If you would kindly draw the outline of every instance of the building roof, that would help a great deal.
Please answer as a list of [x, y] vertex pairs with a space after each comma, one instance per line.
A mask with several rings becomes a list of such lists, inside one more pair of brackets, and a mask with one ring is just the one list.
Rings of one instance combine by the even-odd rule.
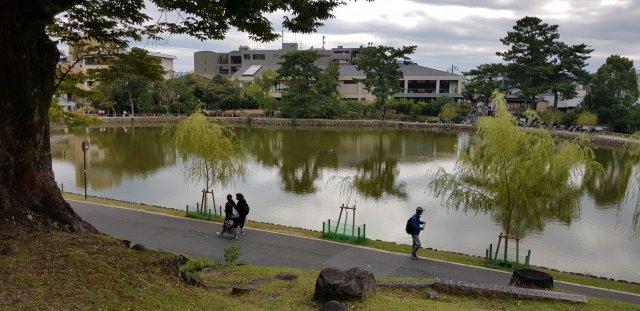
[[275, 71], [276, 70], [280, 68], [280, 66], [278, 65], [258, 65], [262, 67], [260, 68], [251, 75], [245, 75], [245, 71], [246, 72], [253, 66], [258, 66], [256, 65], [242, 65], [240, 69], [231, 76], [232, 78], [249, 77], [260, 77], [264, 71], [271, 70]]
[[[423, 76], [449, 76], [458, 78], [463, 76], [460, 75], [438, 70], [432, 68], [421, 66], [417, 64], [409, 64], [407, 65], [401, 64], [400, 69], [405, 77]], [[237, 72], [232, 75], [232, 77], [246, 77], [250, 76], [257, 77], [261, 76], [262, 72], [270, 69], [275, 71], [280, 68], [280, 65], [264, 65], [252, 75], [243, 75], [252, 65], [243, 65]], [[340, 76], [364, 76], [365, 74], [361, 71], [356, 70], [356, 66], [348, 64], [340, 64]]]
[[152, 56], [160, 58], [176, 59], [177, 57], [173, 55], [166, 54], [154, 52], [148, 52], [149, 56]]

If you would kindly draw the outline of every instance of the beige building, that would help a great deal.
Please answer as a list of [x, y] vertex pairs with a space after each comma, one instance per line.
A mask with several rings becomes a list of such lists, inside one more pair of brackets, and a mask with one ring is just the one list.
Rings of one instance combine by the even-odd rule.
[[[78, 60], [78, 54], [70, 45], [69, 55], [66, 61], [60, 64], [62, 66], [69, 66], [78, 61], [73, 68], [73, 70], [85, 73], [88, 73], [94, 70], [109, 68], [108, 67], [107, 61], [110, 56], [102, 56], [98, 55], [94, 56], [84, 56]], [[149, 52], [149, 56], [151, 56], [159, 59], [162, 66], [165, 72], [164, 79], [172, 79], [175, 73], [173, 61], [178, 57], [171, 55], [153, 52]], [[84, 85], [85, 90], [93, 87], [95, 81], [91, 80], [87, 80]]]
[[[395, 98], [405, 98], [427, 100], [445, 96], [457, 99], [462, 99], [462, 93], [464, 77], [462, 75], [458, 75], [414, 64], [400, 65], [400, 69], [403, 74], [403, 79], [397, 82], [403, 86], [403, 91], [394, 95]], [[358, 81], [365, 78], [365, 74], [357, 70], [355, 65], [345, 64], [340, 64], [339, 89], [342, 98], [361, 101], [364, 100], [375, 100], [374, 96], [365, 89], [363, 83]], [[260, 76], [264, 71], [271, 70], [277, 70], [280, 65], [252, 65], [241, 67], [232, 77], [243, 88], [248, 86], [255, 78]], [[277, 98], [282, 97], [278, 88], [274, 88], [270, 94]]]
[[[277, 65], [281, 60], [281, 56], [289, 52], [298, 50], [298, 43], [282, 43], [282, 48], [275, 50], [252, 50], [247, 46], [240, 46], [238, 50], [224, 53], [220, 53], [209, 51], [201, 51], [194, 53], [194, 72], [202, 76], [210, 78], [215, 75], [234, 76], [243, 66], [260, 65], [264, 66]], [[321, 66], [327, 65], [330, 61], [335, 60], [342, 64], [347, 64], [360, 55], [360, 48], [346, 48], [339, 46], [330, 50], [320, 49], [315, 50], [322, 56], [316, 61], [316, 65]]]

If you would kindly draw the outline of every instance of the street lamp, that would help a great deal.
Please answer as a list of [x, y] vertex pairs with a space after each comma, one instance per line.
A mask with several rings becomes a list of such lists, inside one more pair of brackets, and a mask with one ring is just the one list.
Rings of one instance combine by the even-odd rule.
[[86, 159], [86, 152], [88, 151], [89, 147], [89, 141], [86, 139], [85, 138], [82, 142], [81, 147], [83, 152], [84, 164], [84, 195], [85, 201], [87, 198], [87, 178]]

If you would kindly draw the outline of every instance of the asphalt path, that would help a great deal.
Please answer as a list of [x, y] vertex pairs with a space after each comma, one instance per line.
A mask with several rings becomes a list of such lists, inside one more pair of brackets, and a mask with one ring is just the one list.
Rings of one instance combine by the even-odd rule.
[[[249, 264], [265, 266], [297, 268], [319, 270], [326, 267], [345, 269], [359, 267], [372, 272], [376, 278], [400, 278], [404, 277], [425, 278], [433, 278], [438, 277], [478, 283], [484, 283], [508, 285], [511, 273], [428, 259], [413, 260], [406, 254], [400, 254], [326, 241], [246, 228], [244, 236], [239, 234], [237, 239], [216, 237], [216, 232], [221, 230], [221, 224], [147, 212], [77, 201], [69, 201], [74, 210], [84, 219], [92, 224], [101, 232], [120, 239], [129, 240], [149, 248], [217, 260], [223, 260], [224, 249], [231, 246], [241, 246], [241, 261]], [[556, 281], [555, 287], [572, 293], [640, 304], [640, 295], [631, 294], [582, 286]]]

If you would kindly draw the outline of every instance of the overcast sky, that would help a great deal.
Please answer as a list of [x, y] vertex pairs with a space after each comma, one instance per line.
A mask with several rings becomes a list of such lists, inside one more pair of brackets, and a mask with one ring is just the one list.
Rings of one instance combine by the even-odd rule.
[[[484, 63], [501, 62], [494, 52], [505, 49], [500, 41], [512, 28], [517, 20], [526, 16], [539, 16], [545, 23], [559, 25], [560, 40], [568, 44], [585, 43], [594, 49], [587, 69], [593, 73], [612, 54], [622, 55], [640, 63], [640, 0], [489, 0], [485, 1], [467, 0], [379, 0], [368, 2], [362, 1], [350, 2], [334, 11], [335, 18], [327, 21], [316, 33], [304, 35], [284, 32], [284, 42], [298, 42], [302, 49], [322, 48], [322, 37], [325, 37], [325, 48], [329, 49], [341, 45], [347, 47], [365, 46], [369, 43], [398, 47], [405, 45], [417, 45], [417, 50], [411, 59], [421, 65], [441, 70], [451, 70], [452, 65], [457, 67], [456, 72], [466, 71]], [[222, 52], [237, 50], [240, 45], [249, 45], [251, 49], [279, 49], [282, 41], [264, 44], [250, 41], [246, 35], [232, 30], [223, 41], [202, 41], [184, 36], [172, 36], [161, 42], [131, 44], [135, 46], [146, 46], [149, 50], [178, 56], [174, 63], [176, 71], [193, 71], [193, 52], [204, 50]], [[276, 31], [280, 31], [282, 15], [269, 15]]]

